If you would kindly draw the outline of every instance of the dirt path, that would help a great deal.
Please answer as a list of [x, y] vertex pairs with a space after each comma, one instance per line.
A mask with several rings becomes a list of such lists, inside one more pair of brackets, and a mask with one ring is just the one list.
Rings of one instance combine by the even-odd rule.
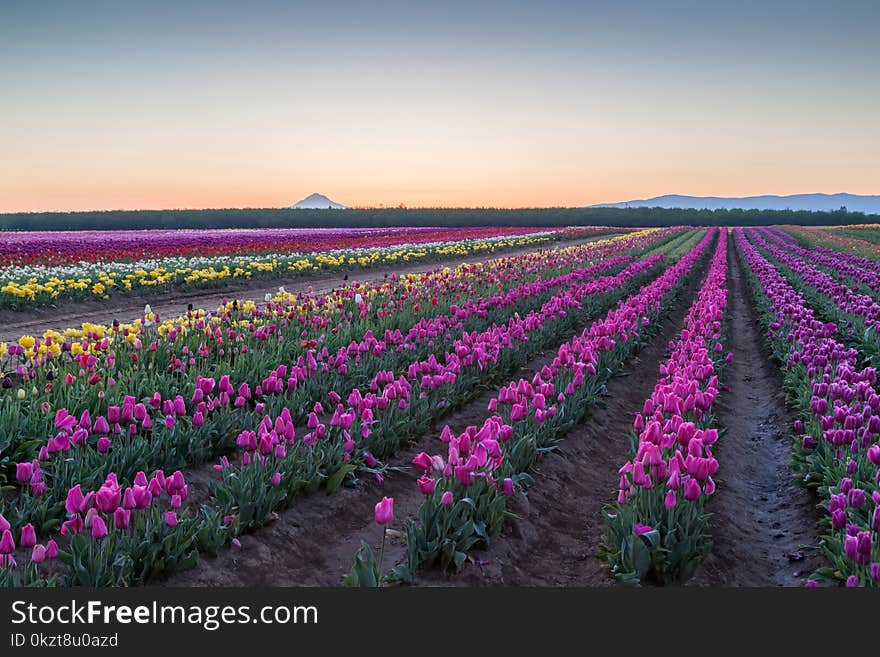
[[467, 564], [455, 580], [456, 584], [468, 586], [607, 586], [613, 584], [606, 566], [596, 558], [596, 553], [605, 536], [603, 506], [615, 499], [618, 479], [617, 470], [629, 457], [629, 441], [627, 437], [635, 412], [650, 394], [659, 376], [659, 365], [667, 356], [669, 343], [683, 328], [685, 315], [703, 278], [707, 264], [699, 274], [693, 276], [673, 307], [661, 330], [627, 366], [626, 372], [608, 382], [605, 404], [594, 411], [588, 421], [567, 434], [557, 453], [550, 454], [533, 472], [536, 484], [526, 497], [519, 496], [512, 510], [519, 518], [509, 524], [498, 541], [478, 557], [483, 565]]
[[404, 264], [396, 266], [323, 273], [232, 283], [222, 288], [181, 292], [172, 292], [155, 295], [134, 295], [112, 298], [106, 301], [90, 300], [75, 302], [64, 302], [57, 308], [40, 308], [24, 311], [0, 309], [0, 341], [14, 341], [24, 334], [38, 335], [49, 329], [61, 330], [79, 326], [84, 322], [110, 324], [114, 318], [127, 323], [139, 316], [147, 303], [163, 317], [176, 317], [186, 312], [189, 304], [196, 308], [215, 309], [224, 298], [261, 299], [268, 293], [276, 293], [280, 285], [290, 292], [305, 291], [310, 285], [318, 294], [343, 285], [346, 274], [352, 280], [380, 280], [386, 275], [419, 272], [466, 263], [475, 263], [498, 257], [507, 257], [554, 247], [576, 245], [617, 236], [617, 233], [520, 248], [497, 251], [493, 253]]
[[790, 466], [790, 432], [795, 416], [786, 408], [780, 371], [769, 359], [760, 323], [754, 309], [743, 269], [735, 252], [734, 240], [730, 240], [729, 263], [729, 343], [735, 359], [724, 374], [726, 388], [720, 395], [717, 416], [719, 426], [727, 429], [715, 450], [720, 466], [717, 478], [718, 493], [708, 506], [713, 548], [693, 579], [693, 584], [708, 586], [803, 586], [807, 573], [822, 564], [821, 556], [808, 553], [803, 560], [790, 561], [784, 554], [797, 552], [802, 544], [817, 544], [816, 527], [819, 519], [812, 494], [796, 485]]

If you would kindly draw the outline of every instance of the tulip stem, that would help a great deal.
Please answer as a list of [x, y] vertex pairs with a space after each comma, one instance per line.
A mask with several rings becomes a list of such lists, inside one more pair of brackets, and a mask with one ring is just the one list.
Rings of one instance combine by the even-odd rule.
[[382, 578], [385, 544], [387, 533], [387, 528], [383, 525], [383, 530], [378, 567], [378, 586], [382, 586], [383, 576]]

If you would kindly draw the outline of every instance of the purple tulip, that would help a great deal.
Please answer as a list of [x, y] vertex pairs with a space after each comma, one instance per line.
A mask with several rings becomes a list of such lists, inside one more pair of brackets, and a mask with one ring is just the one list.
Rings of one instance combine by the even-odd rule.
[[454, 499], [452, 491], [445, 491], [441, 497], [441, 504], [444, 506], [452, 506]]

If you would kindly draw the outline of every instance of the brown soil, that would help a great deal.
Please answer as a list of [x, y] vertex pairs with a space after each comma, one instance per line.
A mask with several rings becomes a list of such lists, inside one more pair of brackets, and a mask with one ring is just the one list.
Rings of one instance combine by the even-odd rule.
[[[600, 440], [606, 436], [625, 437], [633, 412], [651, 391], [669, 342], [682, 326], [668, 321], [662, 334], [655, 337], [643, 350], [641, 358], [632, 364], [640, 376], [618, 378], [609, 383], [608, 405], [596, 411], [588, 426], [570, 432], [559, 454], [548, 456], [535, 474], [538, 484], [514, 512], [520, 516], [487, 554], [467, 565], [454, 580], [432, 574], [419, 578], [418, 585], [582, 585], [608, 582], [604, 569], [592, 556], [605, 533], [600, 507], [613, 498], [617, 469], [626, 459], [628, 442]], [[405, 518], [416, 517], [422, 497], [417, 488], [414, 467], [402, 472], [391, 474], [382, 485], [371, 480], [329, 496], [321, 494], [297, 499], [274, 523], [240, 539], [242, 547], [225, 550], [214, 560], [201, 560], [197, 568], [174, 577], [165, 586], [339, 586], [362, 539], [378, 547], [383, 533], [373, 521], [373, 506], [384, 495], [395, 499], [395, 527], [401, 527]], [[438, 450], [440, 428], [444, 422], [459, 432], [469, 425], [481, 425], [488, 414], [487, 405], [495, 390], [482, 394], [450, 416], [395, 459], [395, 464], [408, 466], [417, 452]], [[694, 277], [673, 311], [673, 317], [682, 317], [702, 277]], [[511, 378], [529, 377], [554, 356], [555, 348], [539, 356]], [[395, 537], [386, 546], [385, 569], [403, 558], [403, 541]], [[478, 567], [480, 558], [492, 562]]]
[[819, 553], [802, 552], [803, 558], [796, 554], [803, 544], [817, 544], [816, 527], [819, 519], [814, 497], [807, 490], [796, 485], [794, 472], [789, 468], [791, 431], [795, 415], [786, 408], [780, 371], [770, 360], [759, 321], [752, 303], [747, 281], [731, 240], [729, 256], [729, 345], [735, 360], [724, 372], [724, 382], [729, 389], [722, 392], [717, 409], [718, 425], [727, 429], [714, 451], [720, 465], [717, 479], [718, 492], [708, 506], [713, 547], [692, 581], [697, 586], [803, 586], [806, 575], [823, 562]]
[[237, 298], [262, 300], [266, 293], [276, 293], [280, 285], [290, 292], [304, 291], [310, 286], [319, 294], [344, 285], [346, 274], [350, 280], [380, 280], [386, 275], [420, 272], [465, 263], [473, 263], [561, 246], [581, 244], [617, 236], [609, 234], [589, 238], [514, 249], [505, 249], [489, 254], [425, 261], [371, 269], [361, 269], [237, 282], [233, 282], [220, 289], [207, 289], [185, 292], [169, 292], [153, 295], [140, 294], [112, 297], [108, 300], [88, 300], [61, 303], [59, 307], [46, 307], [19, 311], [0, 308], [0, 341], [14, 341], [25, 334], [38, 335], [49, 329], [61, 330], [79, 326], [85, 322], [110, 324], [115, 318], [127, 323], [140, 315], [147, 304], [162, 317], [171, 318], [186, 313], [189, 303], [195, 308], [214, 309], [225, 299]]

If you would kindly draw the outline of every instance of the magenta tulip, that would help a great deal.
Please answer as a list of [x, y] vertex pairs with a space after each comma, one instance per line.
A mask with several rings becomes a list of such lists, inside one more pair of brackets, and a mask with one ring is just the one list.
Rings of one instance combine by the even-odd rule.
[[80, 485], [78, 483], [75, 487], [69, 490], [66, 500], [65, 508], [69, 514], [77, 514], [84, 511], [85, 501]]
[[417, 484], [419, 489], [422, 494], [428, 495], [433, 493], [435, 489], [436, 485], [435, 480], [427, 476], [423, 476], [417, 480]]
[[31, 561], [38, 564], [43, 563], [46, 557], [46, 549], [42, 544], [37, 544], [33, 546], [31, 557]]
[[394, 498], [383, 497], [381, 501], [375, 505], [375, 522], [381, 526], [389, 525], [394, 520]]
[[684, 496], [687, 501], [695, 501], [700, 497], [701, 491], [699, 483], [693, 478], [689, 476], [684, 484]]
[[20, 542], [20, 547], [33, 547], [36, 543], [36, 535], [34, 525], [29, 523], [21, 527]]
[[91, 525], [91, 532], [92, 538], [99, 540], [105, 538], [109, 533], [106, 525], [103, 519], [100, 515], [96, 515], [92, 518]]
[[15, 549], [15, 544], [12, 533], [8, 528], [2, 531], [2, 538], [0, 538], [0, 554], [4, 555], [11, 554]]
[[118, 529], [125, 529], [129, 527], [131, 515], [131, 510], [120, 507], [113, 512], [114, 525]]

